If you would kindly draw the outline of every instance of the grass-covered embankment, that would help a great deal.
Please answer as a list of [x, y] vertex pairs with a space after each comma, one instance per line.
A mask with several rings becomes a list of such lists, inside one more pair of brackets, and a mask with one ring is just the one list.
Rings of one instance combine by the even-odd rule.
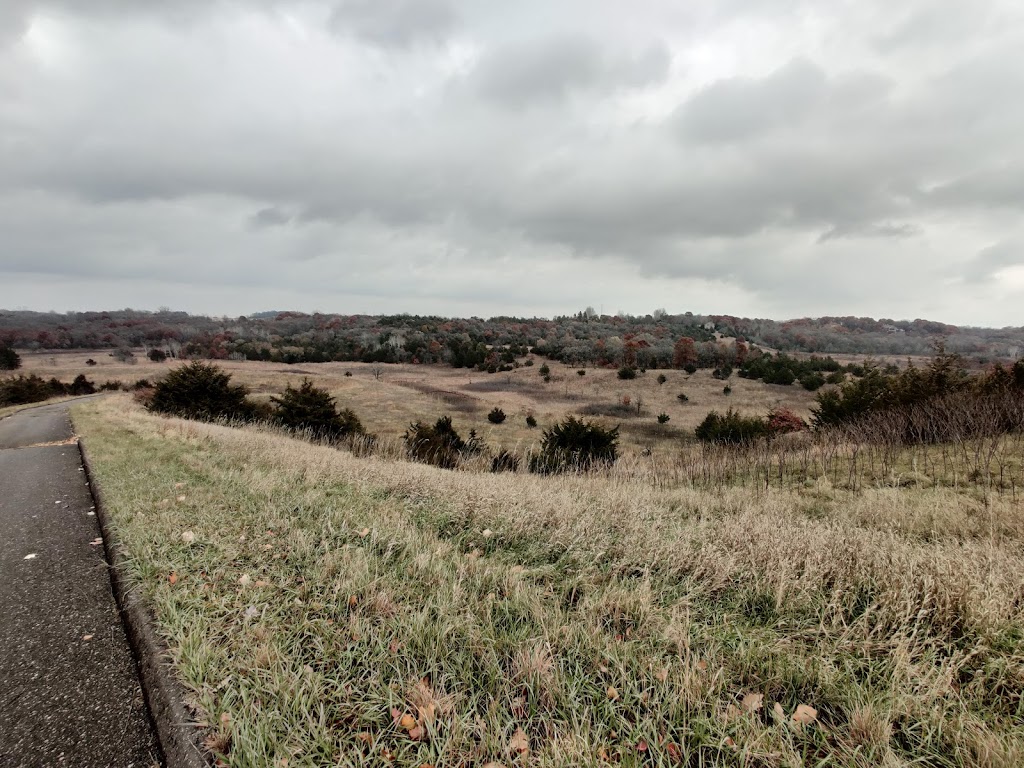
[[1012, 766], [1024, 763], [1024, 645], [1021, 628], [1024, 594], [1024, 521], [1010, 500], [995, 497], [984, 504], [946, 488], [836, 491], [826, 483], [793, 491], [655, 489], [646, 484], [603, 478], [476, 474], [353, 455], [272, 434], [154, 417], [123, 396], [75, 407], [75, 423], [89, 447], [117, 534], [131, 559], [130, 569], [169, 643], [180, 676], [208, 729], [208, 742], [228, 765], [583, 765], [851, 765]]

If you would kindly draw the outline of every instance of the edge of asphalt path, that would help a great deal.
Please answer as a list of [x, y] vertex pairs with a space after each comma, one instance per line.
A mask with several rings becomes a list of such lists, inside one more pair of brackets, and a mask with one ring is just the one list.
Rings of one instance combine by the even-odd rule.
[[155, 628], [153, 619], [146, 605], [134, 591], [123, 571], [125, 556], [111, 529], [102, 491], [92, 467], [85, 441], [80, 438], [78, 444], [87, 481], [94, 500], [104, 544], [114, 596], [120, 611], [130, 646], [135, 657], [143, 691], [167, 768], [207, 768], [210, 764], [200, 740], [200, 729], [184, 704], [184, 692], [166, 659], [167, 649]]

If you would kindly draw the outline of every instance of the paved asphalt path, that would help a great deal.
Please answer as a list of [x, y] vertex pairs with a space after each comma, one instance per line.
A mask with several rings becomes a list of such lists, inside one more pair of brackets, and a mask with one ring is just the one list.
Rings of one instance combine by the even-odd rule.
[[73, 441], [67, 403], [25, 410], [0, 421], [0, 768], [58, 766], [80, 767], [143, 768], [159, 764], [159, 752], [146, 709], [134, 663], [111, 590], [100, 531], [77, 445]]

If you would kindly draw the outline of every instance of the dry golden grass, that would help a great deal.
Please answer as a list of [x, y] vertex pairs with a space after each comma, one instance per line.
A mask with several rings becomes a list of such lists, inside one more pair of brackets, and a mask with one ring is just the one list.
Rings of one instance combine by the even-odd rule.
[[[232, 374], [233, 381], [248, 386], [257, 399], [265, 399], [307, 376], [337, 398], [340, 406], [354, 409], [368, 430], [385, 438], [397, 439], [414, 420], [432, 423], [441, 415], [452, 415], [456, 429], [465, 436], [473, 428], [493, 449], [516, 448], [522, 453], [539, 441], [541, 430], [571, 414], [582, 414], [607, 426], [621, 423], [621, 444], [627, 453], [648, 449], [663, 455], [676, 451], [679, 440], [692, 438], [692, 431], [712, 408], [721, 411], [731, 407], [745, 414], [763, 416], [770, 408], [787, 407], [806, 419], [815, 396], [797, 386], [778, 387], [733, 376], [729, 381], [733, 393], [723, 395], [724, 382], [714, 379], [706, 369], [690, 375], [682, 371], [650, 371], [631, 381], [620, 381], [615, 370], [588, 368], [581, 378], [575, 368], [549, 362], [553, 381], [545, 383], [537, 371], [544, 360], [538, 357], [536, 365], [496, 374], [439, 366], [336, 363], [286, 365], [277, 363], [226, 360], [215, 363]], [[179, 362], [151, 363], [139, 349], [136, 365], [119, 364], [107, 351], [76, 351], [23, 353], [23, 372], [69, 381], [82, 373], [98, 385], [112, 379], [131, 384], [143, 377], [155, 382]], [[494, 406], [504, 410], [508, 418], [502, 425], [492, 425], [486, 415]], [[621, 415], [601, 415], [620, 405], [626, 396], [632, 405]], [[535, 415], [539, 429], [527, 428], [526, 415]], [[668, 424], [659, 425], [656, 418], [662, 411], [670, 416]], [[681, 403], [676, 395], [686, 393], [690, 402]], [[664, 386], [657, 383], [659, 373], [668, 377]], [[635, 413], [637, 401], [642, 403], [640, 416]], [[85, 364], [90, 357], [98, 363], [94, 367]]]
[[976, 499], [946, 487], [838, 490], [826, 479], [790, 490], [664, 488], [635, 474], [551, 477], [456, 472], [310, 445], [258, 427], [240, 429], [155, 417], [120, 397], [75, 407], [75, 424], [90, 448], [135, 579], [155, 612], [194, 704], [229, 765], [480, 765], [491, 759], [506, 765], [1017, 766], [1024, 763], [1024, 527], [1020, 506], [1004, 495]]

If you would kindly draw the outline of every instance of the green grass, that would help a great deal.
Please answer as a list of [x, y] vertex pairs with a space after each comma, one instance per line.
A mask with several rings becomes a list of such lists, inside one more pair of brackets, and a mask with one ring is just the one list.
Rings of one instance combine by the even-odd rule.
[[[376, 458], [363, 459], [275, 434], [156, 418], [120, 398], [75, 407], [75, 424], [87, 443], [133, 578], [150, 605], [211, 746], [227, 765], [506, 765], [741, 766], [842, 765], [1014, 766], [1024, 763], [1024, 643], [1020, 629], [1024, 581], [1020, 509], [996, 498], [986, 510], [948, 489], [883, 489], [854, 494], [827, 487], [778, 492], [669, 490], [608, 478], [507, 476], [454, 472]], [[423, 738], [413, 739], [392, 714], [414, 718]], [[801, 703], [818, 711], [814, 723], [793, 722]]]

